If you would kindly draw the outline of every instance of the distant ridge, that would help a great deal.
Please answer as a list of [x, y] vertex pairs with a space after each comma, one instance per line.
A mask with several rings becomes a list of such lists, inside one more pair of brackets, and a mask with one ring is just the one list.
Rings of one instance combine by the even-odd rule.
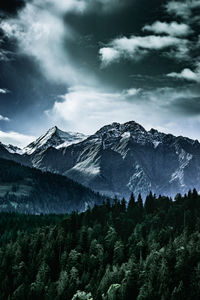
[[185, 137], [162, 133], [154, 129], [148, 131], [138, 123], [131, 121], [123, 124], [118, 123], [114, 123], [104, 126], [93, 135], [87, 136], [75, 133], [66, 133], [60, 130], [56, 127], [51, 128], [48, 132], [26, 147], [22, 155], [10, 153], [4, 148], [0, 152], [0, 157], [6, 158], [16, 160], [39, 169], [61, 174], [66, 176], [96, 191], [109, 196], [129, 197], [132, 191], [136, 196], [140, 193], [144, 197], [151, 191], [155, 193], [174, 197], [178, 193], [184, 194], [190, 189], [196, 188], [199, 192], [200, 188], [200, 144], [197, 140], [193, 140]]
[[80, 212], [86, 210], [88, 206], [92, 207], [96, 204], [102, 203], [103, 197], [75, 182], [63, 176], [46, 172], [42, 172], [39, 170], [23, 166], [13, 161], [2, 159], [0, 157], [0, 211], [9, 212], [16, 212], [32, 214], [47, 214], [51, 213], [62, 214], [74, 211], [78, 211]]

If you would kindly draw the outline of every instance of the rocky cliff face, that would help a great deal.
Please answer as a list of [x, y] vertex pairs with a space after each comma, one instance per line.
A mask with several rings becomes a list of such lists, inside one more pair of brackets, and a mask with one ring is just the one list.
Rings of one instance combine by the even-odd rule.
[[41, 136], [35, 141], [34, 141], [22, 150], [24, 154], [25, 153], [29, 155], [48, 149], [50, 147], [59, 148], [66, 147], [72, 144], [77, 143], [85, 139], [87, 137], [86, 136], [80, 133], [69, 132], [65, 132], [57, 128], [57, 126], [53, 126], [55, 127], [50, 128], [45, 134]]
[[147, 131], [140, 125], [133, 121], [123, 124], [115, 123], [103, 127], [93, 135], [71, 144], [60, 147], [58, 143], [48, 142], [48, 146], [38, 148], [31, 153], [22, 155], [29, 159], [30, 164], [34, 167], [62, 174], [82, 184], [102, 193], [113, 196], [114, 195], [129, 197], [130, 193], [134, 192], [136, 195], [140, 193], [144, 196], [151, 190], [153, 193], [173, 196], [179, 192], [184, 193], [193, 188], [200, 190], [200, 143], [185, 137], [176, 137], [170, 134], [161, 133], [154, 129]]
[[199, 142], [183, 137], [176, 137], [172, 135], [161, 133], [154, 129], [147, 131], [140, 125], [132, 121], [124, 124], [115, 123], [105, 126], [82, 142], [58, 149], [52, 146], [36, 154], [31, 156], [33, 166], [46, 170], [63, 174], [99, 192], [110, 195], [129, 196], [132, 191], [136, 194], [140, 193], [144, 196], [151, 190], [157, 194], [165, 194], [173, 196], [179, 192], [184, 193], [190, 188], [195, 187], [200, 190], [200, 146]]

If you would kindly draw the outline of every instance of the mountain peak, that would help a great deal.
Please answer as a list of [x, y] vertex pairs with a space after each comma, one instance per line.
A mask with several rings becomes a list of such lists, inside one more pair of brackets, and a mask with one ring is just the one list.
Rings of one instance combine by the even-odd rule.
[[34, 141], [26, 147], [24, 149], [24, 153], [29, 154], [29, 155], [34, 153], [35, 152], [46, 150], [47, 148], [52, 147], [57, 148], [66, 147], [74, 143], [77, 143], [81, 141], [87, 137], [81, 133], [65, 132], [61, 130], [56, 126], [55, 126], [51, 128], [45, 133], [45, 134], [41, 136], [35, 141]]
[[52, 127], [47, 131], [57, 131], [58, 127], [56, 126], [54, 126]]
[[158, 130], [157, 130], [153, 128], [152, 128], [148, 131], [153, 134], [158, 133]]
[[[129, 196], [130, 192], [134, 192], [136, 196], [140, 193], [145, 196], [151, 191], [160, 194], [164, 194], [173, 196], [178, 192], [185, 193], [185, 191], [196, 186], [200, 191], [200, 143], [185, 137], [160, 132], [156, 129], [152, 129], [148, 131], [135, 121], [130, 121], [123, 124], [115, 122], [103, 127], [93, 135], [87, 137], [79, 133], [65, 132], [61, 130], [56, 126], [52, 127], [43, 135], [24, 149], [24, 153], [31, 155], [23, 157], [25, 163], [29, 162], [32, 166], [64, 175], [101, 193], [111, 195]], [[2, 151], [1, 157], [11, 158], [5, 151]]]
[[58, 126], [54, 126], [50, 128], [46, 133], [46, 134], [43, 135], [53, 134], [52, 135], [56, 133], [62, 132], [64, 132], [57, 127]]
[[132, 139], [140, 143], [144, 143], [148, 138], [148, 133], [145, 129], [144, 127], [134, 121], [130, 121], [123, 124], [122, 124], [115, 122], [109, 125], [107, 125], [98, 130], [92, 138], [99, 138], [108, 144], [113, 143], [114, 141], [118, 142], [118, 139], [123, 139], [124, 142], [125, 137], [127, 141], [131, 139]]

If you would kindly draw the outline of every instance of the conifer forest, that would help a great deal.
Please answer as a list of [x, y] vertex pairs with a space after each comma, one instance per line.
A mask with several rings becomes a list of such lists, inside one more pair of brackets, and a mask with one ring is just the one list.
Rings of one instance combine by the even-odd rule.
[[54, 300], [68, 299], [79, 300], [111, 300], [176, 299], [200, 299], [200, 197], [194, 189], [182, 197], [179, 193], [173, 202], [169, 197], [156, 196], [151, 193], [147, 196], [144, 202], [140, 195], [136, 200], [132, 194], [127, 205], [125, 199], [120, 200], [116, 198], [112, 201], [108, 199], [101, 205], [93, 207], [82, 213], [75, 212], [65, 215], [26, 215], [14, 213], [0, 213], [0, 299], [19, 300], [23, 299]]

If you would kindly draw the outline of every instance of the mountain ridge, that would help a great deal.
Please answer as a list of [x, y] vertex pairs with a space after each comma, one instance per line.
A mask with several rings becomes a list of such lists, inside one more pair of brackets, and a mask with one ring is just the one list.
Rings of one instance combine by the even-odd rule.
[[[174, 197], [179, 192], [183, 194], [194, 187], [200, 190], [200, 144], [197, 140], [193, 140], [186, 137], [162, 133], [155, 129], [151, 129], [148, 131], [142, 126], [134, 121], [130, 121], [122, 124], [116, 122], [104, 126], [91, 136], [84, 136], [83, 140], [60, 147], [62, 141], [58, 139], [48, 144], [49, 138], [44, 147], [39, 147], [31, 153], [21, 155], [21, 160], [34, 167], [47, 171], [64, 175], [96, 191], [109, 196], [117, 195], [121, 197], [129, 197], [131, 192], [145, 196], [151, 191], [157, 194], [163, 194]], [[45, 134], [32, 143], [37, 143], [49, 135], [51, 136], [52, 131], [61, 132], [57, 127], [54, 127]]]
[[65, 132], [61, 130], [56, 126], [55, 126], [51, 128], [46, 132], [46, 133], [28, 145], [23, 149], [23, 152], [29, 155], [39, 151], [44, 150], [52, 146], [56, 148], [58, 147], [63, 148], [61, 147], [66, 147], [74, 143], [77, 143], [81, 141], [86, 138], [86, 136], [80, 133], [70, 132]]
[[41, 170], [25, 166], [13, 161], [0, 158], [0, 211], [9, 212], [16, 212], [32, 214], [39, 214], [43, 213], [45, 214], [54, 213], [59, 214], [68, 213], [74, 211], [78, 211], [80, 212], [86, 210], [88, 206], [92, 207], [96, 204], [99, 204], [103, 202], [104, 198], [91, 190], [65, 177], [58, 174], [53, 174], [49, 172], [42, 172]]

